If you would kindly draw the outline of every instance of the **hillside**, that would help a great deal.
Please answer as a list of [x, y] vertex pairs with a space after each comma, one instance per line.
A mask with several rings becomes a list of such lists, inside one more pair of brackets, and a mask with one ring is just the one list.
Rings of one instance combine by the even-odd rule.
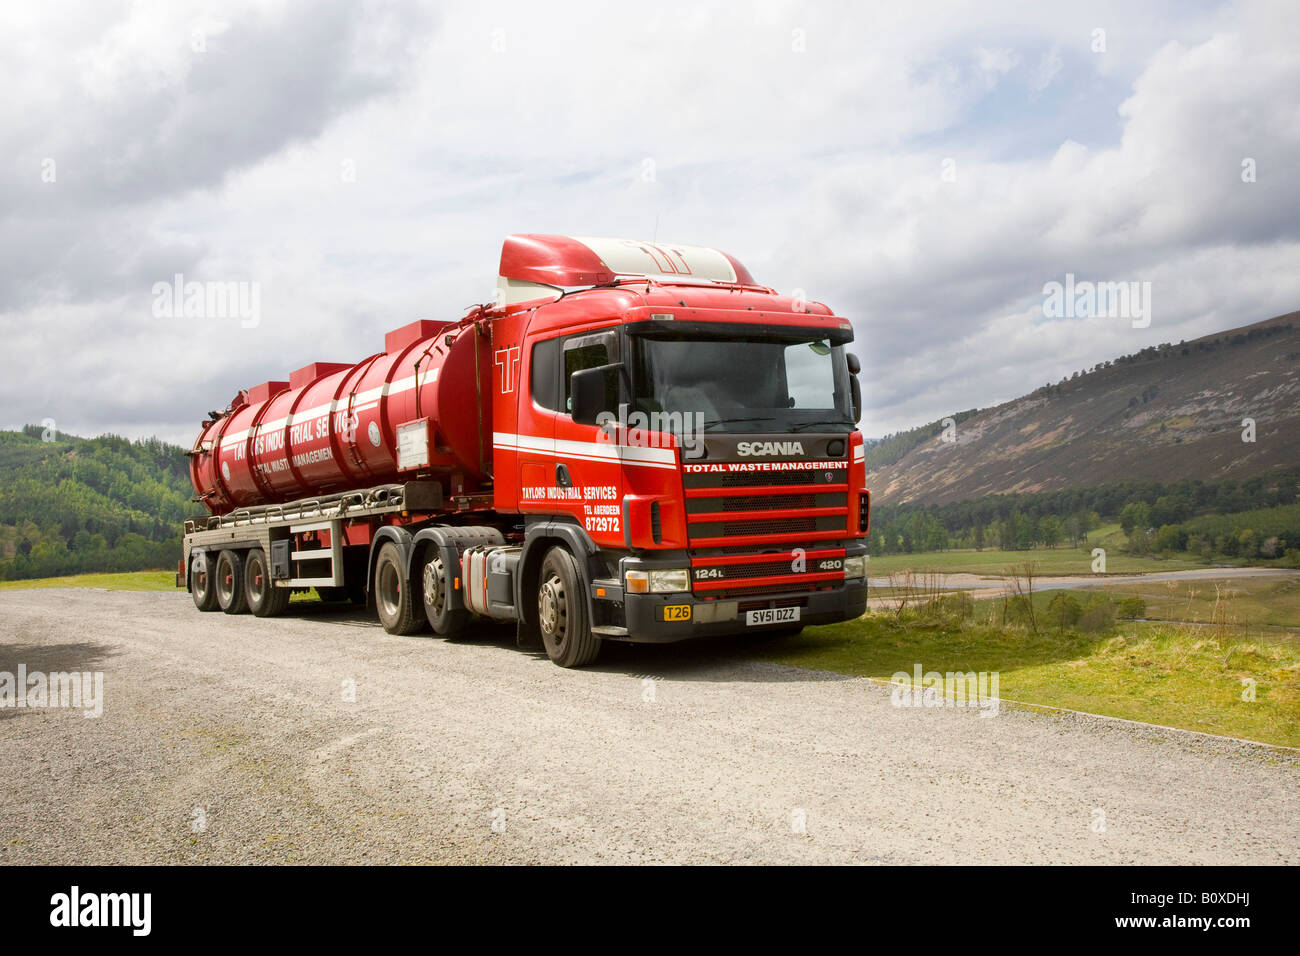
[[[1124, 481], [1247, 478], [1300, 463], [1300, 312], [1296, 312], [1192, 341], [1153, 347], [1109, 362], [996, 407], [953, 414], [956, 440], [944, 441], [941, 421], [883, 439], [867, 451], [868, 485], [880, 504], [943, 504], [999, 494], [1051, 491]], [[1255, 421], [1255, 442], [1244, 442], [1242, 420]]]
[[0, 579], [32, 578], [82, 572], [119, 571], [174, 567], [180, 555], [180, 532], [183, 519], [202, 510], [188, 499], [193, 495], [184, 449], [155, 440], [133, 442], [114, 436], [86, 439], [59, 434], [44, 442], [41, 427], [29, 426], [22, 432], [0, 432]]

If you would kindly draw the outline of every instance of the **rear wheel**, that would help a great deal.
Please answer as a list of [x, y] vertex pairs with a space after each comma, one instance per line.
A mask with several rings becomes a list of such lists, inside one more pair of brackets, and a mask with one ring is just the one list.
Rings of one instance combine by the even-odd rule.
[[427, 624], [414, 599], [413, 589], [408, 586], [401, 550], [396, 543], [389, 541], [382, 546], [376, 560], [374, 583], [375, 602], [380, 620], [385, 630], [390, 634], [407, 635], [417, 633]]
[[450, 638], [463, 631], [469, 622], [471, 614], [463, 608], [453, 610], [448, 607], [445, 563], [442, 553], [435, 545], [430, 551], [422, 573], [422, 594], [425, 614], [434, 632], [443, 637]]
[[190, 578], [190, 585], [192, 597], [198, 610], [205, 612], [217, 611], [219, 607], [212, 556], [202, 553], [192, 563]]
[[230, 550], [223, 550], [216, 560], [215, 587], [219, 607], [227, 614], [242, 614], [248, 611], [247, 600], [244, 585], [244, 562], [237, 552]]
[[249, 610], [257, 617], [272, 617], [283, 613], [288, 607], [291, 593], [290, 589], [276, 587], [273, 582], [265, 553], [258, 547], [248, 553], [244, 566], [244, 585], [245, 595]]
[[570, 553], [562, 547], [553, 547], [545, 557], [540, 571], [538, 590], [538, 621], [544, 646], [551, 661], [562, 667], [579, 667], [592, 663], [600, 653], [601, 639], [591, 632], [586, 600], [581, 587], [581, 576], [576, 562]]

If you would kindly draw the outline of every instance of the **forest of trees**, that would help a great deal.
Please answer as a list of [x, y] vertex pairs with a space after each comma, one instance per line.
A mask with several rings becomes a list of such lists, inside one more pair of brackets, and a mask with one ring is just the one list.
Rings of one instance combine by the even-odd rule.
[[156, 439], [133, 441], [114, 436], [86, 439], [44, 432], [40, 426], [26, 426], [22, 432], [0, 432], [0, 579], [19, 579], [79, 573], [174, 567], [179, 558], [182, 521], [203, 511], [193, 502], [185, 450]]
[[[1253, 559], [1300, 558], [1300, 469], [1286, 469], [1246, 480], [1154, 482], [1124, 482], [1030, 494], [999, 495], [938, 506], [873, 506], [869, 548], [873, 555], [940, 551], [956, 548], [1016, 550], [1083, 546], [1102, 521], [1119, 521], [1131, 551], [1139, 553], [1189, 552], [1208, 559], [1214, 556]], [[88, 440], [60, 434], [46, 442], [40, 426], [28, 426], [21, 432], [0, 432], [0, 581], [88, 572], [108, 572], [174, 567], [179, 555], [183, 519], [204, 513], [193, 501], [185, 450], [156, 439], [133, 441], [111, 435]]]
[[1104, 519], [1119, 522], [1134, 553], [1191, 552], [1207, 558], [1214, 556], [1274, 559], [1300, 548], [1300, 469], [1284, 469], [1245, 480], [1154, 482], [1125, 482], [1031, 494], [997, 495], [939, 506], [873, 506], [870, 551], [875, 555], [946, 550], [952, 548], [1027, 550], [1040, 547], [1081, 546]]

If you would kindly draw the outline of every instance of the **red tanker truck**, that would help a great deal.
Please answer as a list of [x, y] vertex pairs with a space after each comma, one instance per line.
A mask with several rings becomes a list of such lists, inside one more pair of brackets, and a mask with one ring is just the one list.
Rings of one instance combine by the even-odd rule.
[[513, 235], [503, 245], [496, 298], [455, 321], [419, 320], [387, 334], [383, 350], [355, 364], [316, 363], [240, 392], [225, 411], [211, 413], [190, 453], [192, 483], [209, 516], [187, 522], [176, 585], [189, 589], [199, 610], [272, 616], [286, 612], [292, 591], [315, 588], [324, 599], [372, 604], [388, 633], [454, 635], [484, 619], [514, 621], [520, 645], [542, 644], [553, 662], [570, 668], [594, 661], [603, 641], [670, 642], [698, 636], [783, 631], [853, 618], [865, 611], [869, 495], [865, 486], [858, 359], [846, 350], [853, 327], [826, 307], [759, 286], [739, 262], [719, 250], [666, 243], [544, 235]]

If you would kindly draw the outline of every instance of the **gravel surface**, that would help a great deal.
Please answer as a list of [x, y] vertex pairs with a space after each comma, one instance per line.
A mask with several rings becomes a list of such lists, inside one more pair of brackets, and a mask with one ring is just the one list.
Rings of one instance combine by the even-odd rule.
[[103, 671], [105, 711], [96, 719], [68, 709], [0, 709], [0, 863], [346, 862], [1231, 863], [1300, 863], [1300, 758], [1288, 751], [1084, 717], [1011, 711], [990, 719], [967, 710], [894, 708], [887, 686], [755, 661], [742, 639], [660, 647], [610, 646], [594, 669], [563, 671], [499, 633], [471, 641], [389, 636], [366, 615], [318, 607], [308, 616], [268, 620], [196, 612], [186, 594], [54, 590], [0, 591], [0, 671]]

